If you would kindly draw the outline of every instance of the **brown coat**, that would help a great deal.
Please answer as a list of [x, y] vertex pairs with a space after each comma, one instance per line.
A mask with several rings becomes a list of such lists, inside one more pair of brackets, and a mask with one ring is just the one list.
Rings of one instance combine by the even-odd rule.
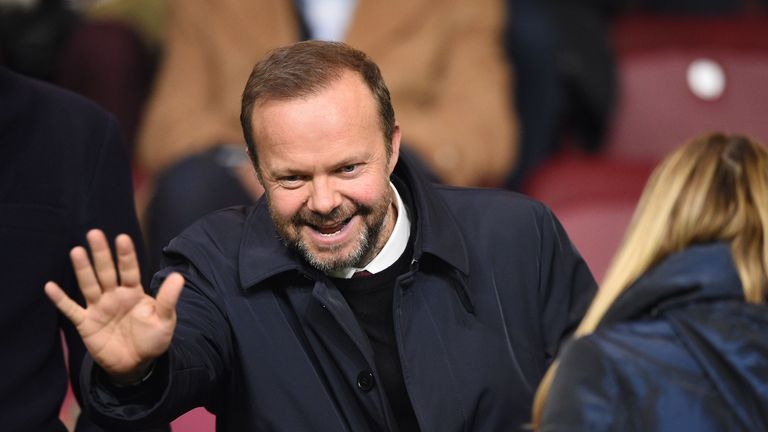
[[[459, 185], [478, 185], [498, 183], [512, 166], [517, 152], [517, 121], [511, 105], [511, 72], [502, 50], [501, 39], [504, 12], [501, 0], [359, 0], [345, 41], [370, 55], [381, 68], [391, 92], [396, 115], [406, 143], [421, 156], [448, 183]], [[291, 1], [263, 0], [176, 0], [172, 4], [165, 57], [150, 100], [139, 138], [139, 164], [152, 175], [188, 154], [206, 149], [217, 143], [243, 143], [239, 121], [240, 95], [253, 65], [270, 49], [297, 41], [300, 37], [295, 8]]]

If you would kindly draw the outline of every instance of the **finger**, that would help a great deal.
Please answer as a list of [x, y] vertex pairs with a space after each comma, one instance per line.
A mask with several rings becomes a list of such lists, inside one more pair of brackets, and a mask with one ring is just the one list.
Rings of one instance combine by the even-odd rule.
[[120, 285], [127, 287], [139, 287], [141, 284], [140, 275], [140, 271], [133, 243], [130, 237], [125, 234], [121, 234], [115, 239], [116, 250], [120, 280]]
[[90, 246], [96, 275], [104, 292], [110, 291], [115, 289], [117, 285], [117, 275], [109, 244], [104, 234], [101, 230], [94, 229], [87, 232], [87, 239]]
[[47, 296], [62, 313], [77, 327], [85, 318], [85, 310], [74, 301], [68, 297], [60, 287], [55, 282], [49, 282], [44, 285], [44, 290]]
[[101, 288], [92, 267], [86, 251], [83, 247], [78, 246], [72, 249], [70, 253], [70, 257], [77, 280], [84, 297], [88, 305], [98, 302], [101, 295]]
[[160, 287], [156, 298], [157, 304], [157, 312], [161, 319], [171, 319], [175, 313], [175, 308], [184, 285], [184, 279], [182, 275], [174, 272], [167, 276]]

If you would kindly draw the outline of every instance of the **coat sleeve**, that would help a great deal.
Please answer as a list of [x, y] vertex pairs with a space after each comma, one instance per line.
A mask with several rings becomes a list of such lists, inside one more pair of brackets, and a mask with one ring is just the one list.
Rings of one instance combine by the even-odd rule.
[[540, 432], [579, 431], [597, 432], [622, 429], [617, 427], [623, 411], [618, 401], [620, 397], [617, 374], [610, 360], [588, 336], [574, 341], [566, 346], [559, 361], [557, 371], [549, 391], [549, 396], [544, 407]]
[[82, 377], [83, 394], [88, 414], [99, 424], [114, 430], [132, 431], [164, 425], [193, 408], [204, 406], [215, 413], [216, 409], [215, 400], [222, 400], [221, 395], [225, 380], [224, 374], [230, 364], [232, 343], [228, 326], [224, 313], [210, 295], [210, 284], [191, 264], [177, 256], [174, 263], [157, 273], [153, 280], [153, 292], [157, 289], [167, 275], [174, 271], [180, 273], [187, 279], [177, 307], [177, 324], [169, 351], [155, 361], [152, 372], [144, 382], [136, 386], [121, 389], [111, 385], [103, 371], [88, 356], [84, 363]]
[[554, 359], [562, 342], [574, 331], [587, 309], [596, 291], [596, 283], [584, 260], [571, 242], [557, 218], [547, 209], [539, 220], [540, 242], [539, 273], [539, 302], [541, 313], [541, 323], [544, 340], [547, 365]]

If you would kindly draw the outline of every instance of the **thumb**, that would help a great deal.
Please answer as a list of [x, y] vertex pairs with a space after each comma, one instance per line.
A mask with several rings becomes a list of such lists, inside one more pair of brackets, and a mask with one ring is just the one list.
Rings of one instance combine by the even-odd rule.
[[160, 318], [165, 319], [172, 319], [175, 313], [175, 308], [185, 283], [184, 277], [180, 274], [175, 272], [167, 276], [160, 287], [156, 298], [157, 306], [157, 312]]
[[49, 298], [62, 313], [76, 326], [80, 324], [85, 318], [85, 310], [69, 297], [55, 282], [49, 281], [44, 285], [44, 291]]

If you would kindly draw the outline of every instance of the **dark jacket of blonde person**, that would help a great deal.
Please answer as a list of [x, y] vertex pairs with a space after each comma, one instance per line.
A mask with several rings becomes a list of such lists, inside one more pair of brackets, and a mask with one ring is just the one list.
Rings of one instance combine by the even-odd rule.
[[669, 257], [649, 271], [623, 293], [610, 309], [596, 332], [566, 345], [544, 409], [541, 430], [546, 432], [569, 431], [702, 431], [768, 431], [768, 306], [745, 303], [740, 282], [727, 243], [694, 245]]

